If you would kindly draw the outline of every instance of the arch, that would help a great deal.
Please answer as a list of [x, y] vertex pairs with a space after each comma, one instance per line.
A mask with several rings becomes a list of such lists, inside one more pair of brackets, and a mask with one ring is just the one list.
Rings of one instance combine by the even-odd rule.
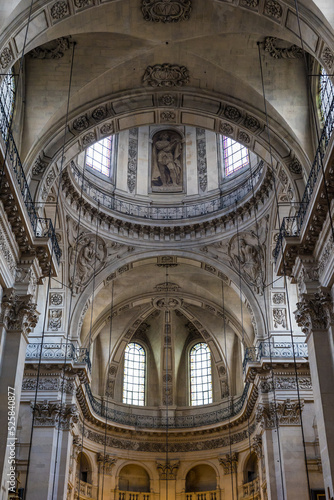
[[89, 459], [88, 455], [81, 451], [78, 455], [77, 460], [77, 476], [79, 477], [80, 481], [90, 484], [92, 484], [92, 473], [93, 471], [90, 459]]
[[258, 458], [255, 452], [252, 452], [246, 459], [243, 468], [243, 481], [244, 483], [248, 483], [253, 481], [258, 477], [259, 473], [259, 467]]
[[200, 463], [200, 464], [193, 466], [187, 473], [185, 477], [185, 492], [194, 492], [209, 491], [216, 490], [217, 486], [217, 476], [216, 472], [212, 466], [207, 464]]
[[122, 491], [148, 492], [150, 492], [150, 477], [147, 471], [143, 466], [133, 463], [129, 463], [121, 468], [118, 474], [118, 489]]

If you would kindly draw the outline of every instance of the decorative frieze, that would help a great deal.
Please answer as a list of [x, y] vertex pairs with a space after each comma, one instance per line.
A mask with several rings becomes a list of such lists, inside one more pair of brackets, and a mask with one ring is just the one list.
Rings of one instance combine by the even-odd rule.
[[234, 131], [233, 127], [228, 123], [224, 122], [222, 122], [220, 123], [220, 127], [219, 129], [220, 133], [226, 136], [232, 136]]
[[16, 273], [16, 261], [13, 253], [11, 249], [4, 229], [1, 223], [0, 224], [0, 255], [2, 255], [7, 265], [9, 270], [12, 275], [12, 277], [14, 277]]
[[166, 106], [173, 106], [176, 104], [176, 100], [174, 96], [170, 94], [166, 94], [159, 97], [159, 105]]
[[207, 165], [206, 142], [206, 134], [204, 129], [198, 128], [196, 130], [197, 159], [197, 163], [198, 179], [200, 190], [204, 193], [207, 189]]
[[[70, 379], [66, 378], [64, 381], [62, 376], [57, 377], [43, 377], [39, 378], [38, 389], [40, 391], [53, 391], [62, 392], [73, 395], [76, 391], [76, 387], [74, 379]], [[36, 391], [37, 379], [38, 378], [24, 377], [22, 385], [22, 391]]]
[[128, 159], [127, 181], [128, 189], [131, 194], [135, 189], [137, 180], [137, 173], [138, 151], [138, 128], [131, 128], [129, 131]]
[[142, 7], [141, 7], [144, 18], [146, 21], [150, 21], [167, 23], [183, 21], [189, 19], [191, 11], [192, 0], [142, 0]]
[[166, 64], [157, 64], [153, 66], [148, 66], [144, 74], [143, 78], [143, 82], [153, 87], [179, 87], [184, 85], [189, 82], [189, 73], [188, 69], [184, 66], [182, 66], [165, 63]]

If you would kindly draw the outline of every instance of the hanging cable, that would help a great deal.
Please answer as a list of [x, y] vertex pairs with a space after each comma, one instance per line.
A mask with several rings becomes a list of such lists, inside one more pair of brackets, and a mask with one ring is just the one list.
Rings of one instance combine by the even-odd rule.
[[[48, 299], [50, 291], [52, 278], [51, 274], [52, 266], [51, 266], [54, 249], [52, 245], [49, 267], [49, 271], [47, 281], [46, 300], [45, 302], [43, 322], [39, 356], [37, 369], [36, 384], [34, 399], [32, 419], [27, 462], [27, 469], [25, 481], [24, 498], [27, 498], [28, 481], [30, 469], [30, 463], [32, 446], [35, 418], [35, 410], [37, 402], [42, 358], [46, 327], [48, 304]], [[74, 45], [73, 43], [72, 52], [69, 80], [66, 120], [64, 136], [66, 134], [66, 130], [68, 119], [68, 113], [73, 72], [74, 56]], [[60, 178], [57, 193], [55, 221], [56, 224], [57, 213], [57, 209], [59, 201], [60, 191]], [[73, 288], [70, 299], [70, 305], [72, 301]], [[67, 347], [65, 350], [65, 361], [67, 354]], [[79, 211], [79, 220], [80, 222], [81, 211]], [[83, 184], [82, 182], [81, 189], [83, 193]], [[75, 260], [76, 262], [76, 255]]]
[[[302, 413], [301, 404], [299, 384], [295, 350], [295, 346], [292, 329], [291, 314], [289, 295], [286, 276], [286, 265], [284, 256], [282, 256], [284, 286], [287, 298], [287, 307], [290, 326], [290, 333], [294, 367], [298, 402], [300, 415], [301, 429], [303, 447], [304, 459], [307, 482], [308, 494], [310, 500], [311, 498], [311, 492], [308, 469], [305, 438]], [[271, 164], [272, 166], [272, 156], [271, 139], [266, 101], [266, 96], [264, 84], [264, 80], [260, 48], [260, 44], [258, 41], [258, 49], [260, 68], [262, 90], [268, 135], [268, 139], [270, 151]], [[273, 178], [274, 182], [274, 188], [276, 204], [276, 209], [279, 229], [281, 227], [279, 214], [278, 191], [275, 184], [275, 174]], [[275, 395], [275, 384], [273, 380], [273, 390]], [[277, 424], [277, 432], [279, 438], [278, 426]], [[271, 354], [271, 342], [270, 344], [270, 356]], [[270, 362], [272, 366], [272, 358]], [[277, 420], [277, 414], [276, 416], [276, 422]], [[279, 453], [280, 451], [280, 445], [279, 447]]]
[[[234, 492], [233, 473], [232, 450], [231, 426], [232, 402], [231, 390], [230, 383], [230, 377], [228, 378], [229, 402], [229, 421], [228, 425], [229, 437], [229, 452], [231, 463], [231, 484], [232, 500], [234, 500]], [[227, 348], [226, 325], [225, 299], [224, 285], [224, 281], [222, 278], [222, 297], [223, 319], [223, 324], [224, 346], [225, 350], [226, 368], [226, 374], [227, 372], [227, 363], [228, 355]]]
[[[111, 349], [112, 327], [113, 310], [114, 304], [114, 279], [111, 284], [111, 294], [110, 317], [109, 340], [108, 358], [109, 360], [107, 367], [107, 375], [106, 388], [108, 388], [109, 384], [110, 369], [111, 353]], [[103, 463], [102, 486], [102, 496], [101, 500], [105, 499], [104, 498], [104, 481], [105, 473], [106, 453], [107, 437], [107, 433], [108, 399], [108, 395], [107, 398], [107, 404], [105, 408], [105, 429], [104, 436], [103, 459]], [[97, 499], [99, 500], [99, 489], [98, 487]], [[99, 476], [98, 479], [99, 481]]]
[[165, 273], [166, 277], [166, 295], [165, 318], [165, 351], [166, 349], [165, 356], [166, 370], [165, 377], [165, 393], [166, 415], [166, 469], [165, 467], [166, 473], [166, 500], [168, 500], [168, 486], [169, 464], [169, 450], [168, 435], [169, 429], [168, 414], [169, 404], [168, 397], [169, 399], [168, 382], [168, 346], [170, 322], [168, 303], [168, 283], [169, 279], [168, 272], [168, 265], [166, 265], [166, 269]]

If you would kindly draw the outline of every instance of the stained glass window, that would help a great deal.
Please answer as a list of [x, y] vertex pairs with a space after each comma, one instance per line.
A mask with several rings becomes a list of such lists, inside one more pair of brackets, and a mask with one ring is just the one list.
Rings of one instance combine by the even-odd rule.
[[2, 80], [0, 84], [0, 96], [1, 102], [5, 112], [7, 118], [10, 123], [10, 119], [11, 121], [14, 106], [15, 88], [15, 81], [14, 76], [12, 72], [6, 74]]
[[95, 143], [86, 150], [86, 166], [87, 166], [109, 177], [111, 174], [111, 167], [112, 145], [112, 136], [109, 136]]
[[198, 343], [190, 350], [190, 368], [191, 402], [191, 406], [209, 404], [213, 402], [212, 395], [212, 386], [211, 363], [211, 355], [210, 350], [206, 343]]
[[325, 123], [329, 113], [331, 104], [334, 98], [334, 86], [331, 80], [324, 69], [321, 67], [320, 82], [320, 107], [321, 117], [324, 123]]
[[129, 343], [125, 349], [124, 362], [123, 400], [123, 403], [144, 406], [145, 402], [145, 383], [146, 361], [146, 356], [144, 348], [140, 345], [136, 343]]
[[249, 166], [249, 153], [247, 148], [239, 143], [228, 137], [222, 136], [222, 146], [224, 173], [225, 177], [230, 175], [244, 167]]

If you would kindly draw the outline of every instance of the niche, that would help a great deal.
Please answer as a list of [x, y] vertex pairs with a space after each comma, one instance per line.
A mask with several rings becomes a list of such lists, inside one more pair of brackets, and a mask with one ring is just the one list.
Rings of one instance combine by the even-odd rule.
[[196, 466], [189, 470], [186, 477], [186, 492], [194, 492], [209, 491], [216, 490], [217, 483], [215, 470], [210, 466], [206, 464], [202, 464]]
[[138, 465], [134, 464], [129, 464], [122, 468], [119, 475], [119, 490], [123, 491], [142, 492], [150, 492], [150, 479], [148, 474], [144, 468]]
[[92, 484], [92, 472], [89, 461], [85, 454], [83, 453], [79, 453], [77, 460], [77, 474], [81, 482]]

